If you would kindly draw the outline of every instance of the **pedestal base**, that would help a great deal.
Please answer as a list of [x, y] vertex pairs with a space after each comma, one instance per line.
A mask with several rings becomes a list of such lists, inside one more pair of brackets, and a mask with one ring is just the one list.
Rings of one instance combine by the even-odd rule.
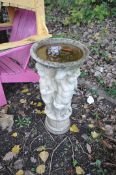
[[45, 124], [46, 129], [51, 133], [57, 135], [64, 134], [69, 130], [70, 126], [70, 119], [66, 119], [61, 121], [55, 120], [51, 120], [50, 118], [46, 117]]

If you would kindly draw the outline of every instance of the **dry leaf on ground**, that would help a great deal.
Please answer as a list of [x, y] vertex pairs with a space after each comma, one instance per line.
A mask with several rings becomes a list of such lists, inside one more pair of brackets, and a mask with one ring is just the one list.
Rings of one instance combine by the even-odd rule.
[[16, 157], [17, 154], [16, 154], [12, 152], [10, 152], [6, 153], [6, 154], [3, 158], [4, 161], [8, 161], [14, 159], [12, 158]]
[[79, 165], [78, 167], [77, 165], [76, 170], [77, 175], [84, 175], [85, 173], [85, 172]]
[[113, 134], [113, 127], [110, 125], [105, 125], [105, 134], [109, 136], [112, 136]]
[[11, 151], [16, 154], [18, 154], [20, 151], [21, 150], [20, 145], [15, 145], [12, 149]]
[[103, 145], [104, 146], [109, 149], [112, 149], [112, 145], [107, 141], [106, 140], [102, 140], [101, 142]]
[[95, 131], [91, 132], [91, 135], [93, 139], [97, 139], [98, 138], [100, 134]]
[[46, 150], [47, 149], [43, 146], [39, 146], [37, 149], [37, 151], [41, 152], [42, 151]]
[[2, 129], [3, 130], [7, 129], [10, 133], [12, 131], [12, 127], [14, 123], [14, 116], [12, 115], [1, 113], [0, 114], [0, 126]]
[[23, 104], [27, 102], [27, 100], [25, 99], [21, 99], [20, 102], [21, 103]]
[[87, 145], [86, 145], [88, 153], [91, 154], [92, 152], [91, 146], [87, 143]]
[[79, 131], [79, 130], [76, 124], [74, 124], [70, 127], [70, 131], [76, 133], [80, 132]]
[[16, 172], [16, 175], [25, 175], [23, 170], [20, 170]]
[[29, 91], [29, 89], [24, 89], [20, 92], [24, 93], [28, 93]]
[[44, 151], [40, 153], [39, 156], [44, 163], [46, 162], [49, 156], [49, 153], [46, 151]]
[[36, 173], [41, 174], [43, 174], [45, 171], [45, 165], [42, 164], [40, 165], [36, 168]]
[[42, 106], [42, 102], [38, 102], [37, 106], [40, 107]]
[[17, 137], [18, 133], [17, 135], [17, 132], [14, 132], [14, 134], [13, 132], [11, 136], [13, 137]]
[[93, 128], [95, 128], [94, 124], [89, 124], [88, 127], [92, 129]]

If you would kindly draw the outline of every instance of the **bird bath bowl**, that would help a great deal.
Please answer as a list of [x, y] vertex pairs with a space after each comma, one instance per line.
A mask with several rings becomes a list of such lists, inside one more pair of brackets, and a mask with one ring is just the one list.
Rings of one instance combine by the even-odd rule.
[[54, 134], [63, 134], [67, 132], [69, 130], [70, 126], [70, 117], [72, 113], [71, 102], [74, 93], [77, 88], [77, 78], [79, 77], [80, 73], [80, 67], [83, 63], [88, 57], [88, 53], [89, 53], [88, 49], [84, 45], [77, 41], [69, 39], [62, 38], [50, 38], [48, 39], [42, 40], [34, 44], [31, 49], [31, 56], [36, 62], [36, 68], [40, 77], [40, 90], [42, 98], [46, 106], [45, 105], [45, 110], [46, 116], [45, 125], [48, 131]]

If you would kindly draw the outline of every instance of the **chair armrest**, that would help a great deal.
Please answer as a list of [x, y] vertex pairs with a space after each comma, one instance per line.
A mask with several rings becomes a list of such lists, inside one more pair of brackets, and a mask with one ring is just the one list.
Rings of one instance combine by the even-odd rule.
[[19, 50], [25, 49], [30, 45], [32, 44], [28, 44], [26, 45], [14, 48], [1, 51], [0, 52], [0, 57], [2, 57], [8, 54], [10, 54], [16, 51], [21, 51]]
[[47, 38], [48, 38], [52, 35], [43, 36], [36, 35], [32, 36], [31, 36], [25, 39], [18, 41], [6, 43], [0, 44], [0, 51], [2, 51], [8, 49], [14, 48], [22, 46], [29, 44], [31, 44], [40, 40]]
[[0, 31], [7, 30], [12, 28], [12, 24], [9, 22], [5, 23], [0, 23]]

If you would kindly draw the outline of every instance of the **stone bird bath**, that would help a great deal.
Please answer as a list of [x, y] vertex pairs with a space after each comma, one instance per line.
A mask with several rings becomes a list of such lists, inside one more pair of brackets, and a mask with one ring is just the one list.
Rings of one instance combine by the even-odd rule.
[[46, 116], [45, 125], [48, 131], [54, 134], [63, 134], [69, 130], [70, 126], [70, 117], [72, 113], [71, 102], [74, 93], [77, 88], [77, 80], [80, 74], [80, 67], [83, 63], [88, 57], [89, 52], [87, 48], [84, 45], [77, 41], [69, 39], [62, 38], [51, 38], [43, 40], [42, 40], [34, 44], [31, 49], [31, 54], [32, 58], [36, 61], [36, 68], [40, 77], [40, 90], [42, 98], [46, 106], [45, 109]]

